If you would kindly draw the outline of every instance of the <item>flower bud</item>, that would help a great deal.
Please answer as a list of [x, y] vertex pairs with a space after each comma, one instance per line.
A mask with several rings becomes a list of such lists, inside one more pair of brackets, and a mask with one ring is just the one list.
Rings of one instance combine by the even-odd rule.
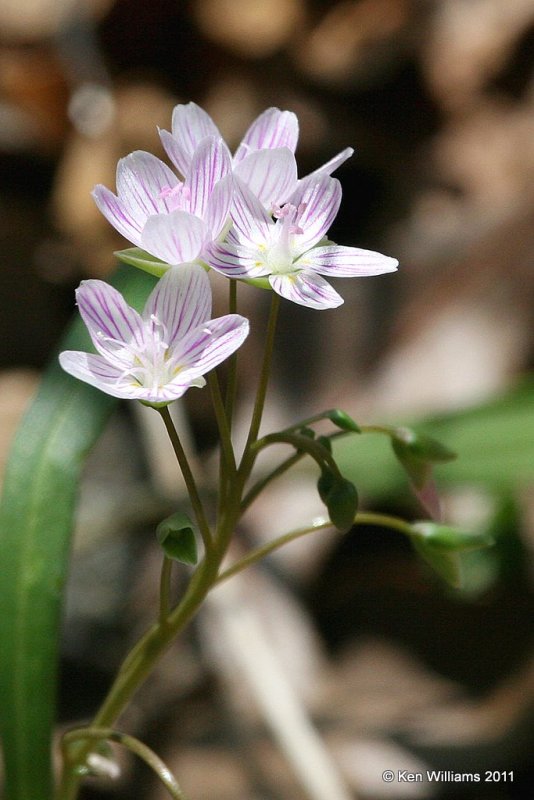
[[185, 512], [177, 512], [161, 522], [156, 529], [156, 534], [158, 541], [168, 558], [190, 565], [195, 565], [198, 559], [197, 550], [196, 539], [192, 521]]

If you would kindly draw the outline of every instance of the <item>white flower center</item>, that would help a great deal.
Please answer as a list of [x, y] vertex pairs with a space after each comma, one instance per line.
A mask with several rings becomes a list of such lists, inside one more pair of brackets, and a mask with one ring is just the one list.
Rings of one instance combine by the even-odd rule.
[[98, 337], [106, 341], [108, 349], [113, 349], [125, 366], [124, 370], [118, 378], [117, 383], [127, 380], [131, 381], [134, 386], [150, 389], [155, 393], [159, 391], [177, 375], [182, 367], [173, 360], [168, 343], [168, 332], [165, 325], [153, 314], [145, 324], [144, 342], [140, 345], [134, 340], [127, 342], [116, 340], [101, 333]]
[[302, 203], [297, 207], [289, 203], [282, 206], [274, 206], [273, 215], [277, 220], [273, 228], [273, 237], [272, 244], [266, 255], [266, 262], [271, 272], [275, 274], [286, 274], [294, 271], [293, 262], [296, 255], [294, 248], [294, 235], [304, 233], [299, 223], [307, 204]]
[[173, 187], [166, 186], [160, 191], [159, 196], [160, 198], [165, 200], [170, 213], [176, 210], [184, 210], [189, 211], [190, 207], [191, 195], [190, 189], [182, 183], [179, 183]]

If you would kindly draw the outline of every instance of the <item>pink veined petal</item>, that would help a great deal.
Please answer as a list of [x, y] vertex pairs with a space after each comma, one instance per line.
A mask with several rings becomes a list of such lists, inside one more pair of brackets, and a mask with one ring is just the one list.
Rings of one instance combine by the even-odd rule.
[[156, 316], [166, 329], [167, 343], [170, 347], [174, 346], [175, 342], [183, 337], [192, 329], [197, 327], [207, 321], [211, 314], [212, 297], [209, 280], [205, 271], [200, 265], [184, 264], [171, 267], [158, 282], [148, 299], [143, 312], [143, 318], [148, 321], [152, 315]]
[[64, 351], [59, 356], [60, 365], [66, 372], [75, 377], [114, 397], [128, 399], [139, 399], [141, 387], [137, 388], [127, 378], [123, 378], [124, 372], [120, 367], [112, 365], [104, 356], [74, 351]]
[[105, 186], [98, 184], [93, 190], [92, 195], [98, 208], [112, 226], [123, 236], [130, 242], [138, 246], [140, 245], [140, 237], [142, 226], [130, 213], [119, 198]]
[[183, 178], [188, 174], [191, 156], [187, 154], [173, 135], [169, 131], [162, 129], [158, 129], [158, 131], [162, 145], [169, 159], [174, 165]]
[[263, 112], [250, 126], [236, 152], [234, 158], [234, 165], [238, 164], [250, 153], [257, 150], [285, 147], [295, 153], [299, 132], [298, 119], [293, 112], [285, 111], [272, 107]]
[[298, 207], [303, 204], [304, 209], [297, 223], [303, 232], [294, 236], [294, 250], [297, 254], [301, 254], [319, 242], [327, 232], [336, 217], [341, 200], [342, 191], [339, 181], [326, 175], [315, 179], [305, 178], [289, 202]]
[[398, 260], [376, 252], [352, 247], [333, 245], [314, 248], [302, 255], [294, 265], [296, 267], [310, 269], [322, 275], [337, 277], [346, 277], [371, 276], [394, 271], [398, 268]]
[[245, 245], [256, 249], [262, 245], [268, 242], [273, 224], [271, 218], [260, 201], [244, 183], [235, 176], [234, 181], [235, 188], [231, 213], [234, 226], [229, 232], [228, 239], [232, 244]]
[[228, 175], [223, 178], [215, 185], [208, 201], [204, 217], [204, 221], [207, 227], [209, 239], [214, 240], [218, 238], [230, 222], [230, 212], [232, 203], [234, 187], [233, 175]]
[[320, 310], [337, 307], [344, 302], [340, 295], [321, 276], [311, 272], [300, 271], [296, 273], [278, 275], [274, 274], [268, 277], [273, 290], [288, 300], [313, 309]]
[[161, 140], [168, 155], [179, 171], [184, 177], [188, 174], [193, 153], [203, 139], [209, 136], [221, 137], [219, 130], [209, 115], [195, 103], [191, 102], [187, 104], [179, 104], [174, 108], [172, 118], [172, 135], [166, 131], [160, 131]]
[[208, 203], [216, 183], [231, 172], [231, 158], [229, 150], [221, 138], [210, 137], [203, 140], [198, 146], [194, 152], [191, 160], [190, 169], [185, 181], [185, 187], [190, 193], [190, 209], [192, 213], [204, 219]]
[[133, 342], [139, 347], [143, 346], [145, 338], [145, 331], [141, 316], [132, 308], [128, 305], [122, 295], [114, 288], [103, 281], [93, 279], [82, 281], [76, 292], [76, 298], [80, 313], [98, 352], [120, 369], [132, 363], [127, 351], [120, 350], [120, 343], [128, 344]]
[[193, 261], [199, 257], [205, 243], [207, 231], [204, 222], [197, 217], [182, 210], [178, 210], [168, 214], [160, 214], [149, 217], [142, 233], [141, 241], [144, 249], [169, 264], [180, 264]]
[[309, 174], [305, 179], [319, 176], [323, 174], [330, 175], [342, 165], [347, 160], [353, 155], [354, 151], [353, 147], [347, 147], [327, 162]]
[[208, 372], [234, 353], [241, 345], [249, 333], [249, 321], [238, 314], [230, 314], [207, 322], [195, 329], [190, 331], [176, 347], [173, 353], [172, 360], [176, 365], [182, 367], [175, 380], [170, 382], [171, 387], [175, 382], [180, 383], [185, 380], [189, 382]]
[[213, 244], [208, 247], [205, 252], [205, 259], [212, 268], [229, 278], [254, 278], [269, 275], [270, 269], [258, 259], [258, 250], [246, 247], [237, 246], [230, 243], [222, 243], [220, 244]]
[[172, 207], [168, 205], [168, 200], [160, 195], [165, 188], [174, 188], [179, 182], [178, 178], [168, 166], [154, 155], [141, 151], [135, 151], [119, 161], [117, 169], [117, 192], [124, 207], [141, 228], [149, 216], [170, 211]]
[[247, 156], [235, 167], [234, 172], [261, 202], [268, 208], [285, 203], [297, 188], [297, 167], [294, 154], [287, 148], [276, 148], [278, 149], [260, 150], [256, 151]]

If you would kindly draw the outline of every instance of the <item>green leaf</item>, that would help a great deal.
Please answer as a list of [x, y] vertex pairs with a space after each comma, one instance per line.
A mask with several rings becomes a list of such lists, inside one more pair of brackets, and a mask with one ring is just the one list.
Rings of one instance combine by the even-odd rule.
[[167, 557], [185, 564], [192, 565], [196, 565], [198, 558], [196, 539], [193, 524], [189, 516], [184, 512], [176, 512], [161, 522], [158, 526], [156, 532], [157, 538]]
[[161, 277], [169, 268], [169, 264], [155, 257], [138, 247], [133, 247], [122, 250], [113, 252], [115, 256], [124, 263], [135, 267], [157, 277]]
[[[52, 795], [51, 740], [55, 716], [59, 621], [79, 478], [87, 454], [101, 432], [117, 401], [65, 374], [54, 356], [36, 397], [24, 418], [14, 441], [6, 471], [0, 513], [0, 526], [2, 541], [2, 565], [0, 587], [0, 722], [3, 741], [6, 778], [6, 800], [50, 800]], [[132, 305], [141, 306], [155, 282], [141, 272], [120, 270], [113, 282]], [[78, 318], [61, 344], [61, 349], [90, 349], [89, 338]]]

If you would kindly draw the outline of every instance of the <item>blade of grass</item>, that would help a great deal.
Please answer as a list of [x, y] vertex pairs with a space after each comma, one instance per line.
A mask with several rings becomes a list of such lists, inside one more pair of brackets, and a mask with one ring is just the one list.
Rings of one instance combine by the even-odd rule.
[[[44, 376], [37, 394], [22, 422], [13, 444], [6, 471], [0, 511], [1, 562], [0, 581], [0, 729], [2, 734], [6, 779], [6, 800], [51, 800], [53, 789], [51, 758], [51, 740], [55, 714], [59, 630], [63, 590], [66, 578], [74, 513], [80, 475], [86, 456], [103, 429], [117, 401], [74, 379], [62, 371], [55, 356]], [[132, 305], [142, 306], [155, 281], [150, 276], [134, 270], [120, 269], [112, 282]], [[77, 319], [61, 344], [61, 349], [91, 349], [84, 325]]]

